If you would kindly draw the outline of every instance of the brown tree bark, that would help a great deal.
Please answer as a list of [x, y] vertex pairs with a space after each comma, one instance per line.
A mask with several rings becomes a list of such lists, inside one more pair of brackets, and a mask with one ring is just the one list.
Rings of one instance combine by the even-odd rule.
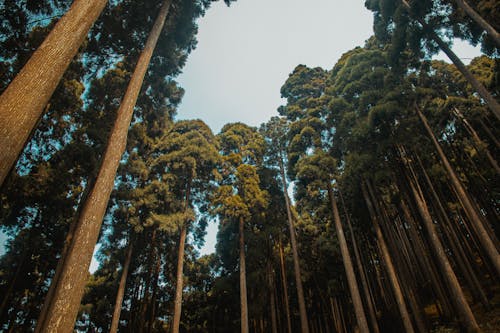
[[[176, 291], [174, 303], [174, 315], [172, 327], [172, 333], [178, 333], [179, 331], [182, 307], [183, 280], [183, 268], [185, 247], [185, 243], [187, 232], [187, 225], [188, 221], [185, 221], [181, 228], [178, 252], [177, 272], [176, 281]], [[186, 191], [186, 195], [184, 205], [184, 212], [186, 212], [189, 206], [190, 195], [191, 185], [191, 180], [189, 180]]]
[[481, 331], [469, 306], [466, 300], [461, 287], [448, 259], [438, 235], [423, 194], [414, 175], [410, 165], [406, 163], [414, 181], [409, 178], [409, 185], [425, 227], [427, 231], [431, 245], [433, 248], [442, 273], [447, 283], [452, 296], [452, 300], [455, 304], [457, 310], [459, 314], [459, 319], [463, 324], [469, 333]]
[[122, 305], [128, 273], [129, 268], [133, 251], [133, 245], [131, 239], [128, 247], [126, 256], [121, 276], [118, 290], [115, 302], [111, 325], [110, 329], [110, 333], [117, 333], [118, 327]]
[[368, 333], [369, 329], [364, 311], [362, 302], [352, 263], [347, 244], [343, 230], [342, 224], [340, 220], [340, 216], [332, 188], [330, 182], [327, 185], [328, 194], [333, 213], [333, 217], [342, 257], [344, 266], [346, 272], [347, 280], [353, 304], [359, 329], [361, 333]]
[[86, 37], [89, 30], [105, 6], [108, 0], [75, 0], [69, 10], [57, 23], [44, 41], [31, 57], [0, 97], [0, 148], [0, 187], [15, 163], [34, 127], [40, 118], [44, 109], [68, 66]]
[[281, 235], [279, 237], [280, 265], [281, 265], [281, 274], [284, 296], [285, 310], [287, 322], [287, 332], [290, 333], [292, 332], [291, 321], [289, 302], [287, 286], [288, 286], [286, 276], [285, 264], [284, 259], [283, 248], [282, 244]]
[[345, 209], [345, 204], [341, 193], [340, 195], [341, 199], [348, 226], [352, 244], [354, 250], [354, 254], [360, 277], [362, 284], [369, 315], [372, 329], [373, 333], [380, 333], [373, 303], [372, 296], [367, 282], [364, 268], [362, 264], [360, 255], [353, 229], [351, 223], [350, 219]]
[[416, 111], [422, 122], [437, 151], [444, 166], [447, 171], [448, 175], [455, 190], [457, 192], [458, 198], [478, 235], [481, 244], [495, 268], [498, 276], [500, 276], [500, 255], [493, 241], [483, 223], [478, 213], [474, 207], [462, 184], [448, 160], [434, 134], [425, 116], [416, 105]]
[[487, 32], [489, 36], [493, 39], [498, 47], [500, 47], [500, 34], [481, 16], [464, 0], [455, 0], [458, 6], [469, 16], [483, 29]]
[[405, 302], [403, 296], [402, 290], [399, 282], [396, 273], [393, 263], [379, 225], [378, 218], [366, 188], [365, 189], [365, 184], [362, 184], [362, 192], [370, 215], [372, 219], [381, 254], [384, 260], [391, 284], [401, 316], [406, 333], [413, 333], [414, 331], [411, 323], [411, 319]]
[[[478, 80], [474, 76], [467, 68], [460, 59], [436, 33], [427, 24], [423, 19], [419, 17], [415, 17], [415, 18], [429, 35], [438, 45], [441, 49], [449, 58], [466, 79], [476, 91], [484, 100], [490, 109], [496, 117], [500, 120], [500, 104], [496, 100]], [[401, 0], [405, 8], [411, 13], [411, 7], [407, 0]]]
[[244, 232], [244, 219], [240, 217], [239, 226], [239, 245], [240, 249], [239, 258], [239, 269], [240, 289], [241, 323], [241, 333], [249, 333], [248, 314], [247, 296], [246, 277], [245, 247]]
[[284, 159], [280, 158], [280, 170], [282, 181], [287, 213], [289, 228], [291, 245], [292, 249], [295, 276], [297, 292], [298, 296], [299, 310], [301, 322], [301, 333], [309, 333], [309, 328], [302, 283], [296, 238], [295, 237], [295, 229], [292, 216], [289, 197], [288, 196], [287, 189], [286, 176], [284, 171], [283, 160]]
[[119, 109], [117, 118], [111, 134], [96, 182], [90, 193], [89, 197], [84, 204], [79, 220], [79, 224], [68, 252], [65, 268], [61, 275], [54, 292], [53, 300], [45, 300], [51, 303], [44, 322], [40, 324], [41, 331], [58, 333], [63, 332], [71, 332], [73, 328], [84, 289], [93, 252], [98, 236], [107, 205], [114, 183], [115, 174], [126, 145], [127, 134], [134, 108], [148, 65], [164, 24], [172, 0], [165, 0], [138, 61], [133, 75]]

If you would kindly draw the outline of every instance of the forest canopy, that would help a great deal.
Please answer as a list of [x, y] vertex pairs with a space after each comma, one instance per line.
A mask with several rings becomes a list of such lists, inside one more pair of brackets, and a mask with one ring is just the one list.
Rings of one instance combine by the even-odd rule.
[[[0, 0], [0, 230], [6, 238], [5, 252], [0, 258], [0, 331], [11, 332], [281, 332], [419, 332], [498, 332], [500, 328], [500, 208], [499, 125], [500, 115], [499, 2], [490, 0], [367, 0], [364, 6], [374, 14], [373, 35], [362, 45], [346, 51], [331, 69], [297, 64], [281, 87], [282, 104], [275, 115], [258, 126], [232, 121], [216, 133], [201, 119], [207, 116], [200, 110], [200, 119], [182, 120], [175, 119], [185, 91], [176, 81], [197, 43], [198, 21], [216, 0], [68, 0], [20, 1]], [[455, 38], [480, 46], [483, 54], [465, 65], [449, 46]], [[216, 252], [200, 255], [209, 223], [218, 224]], [[452, 63], [432, 59], [439, 50], [444, 52]], [[98, 260], [97, 270], [88, 272], [92, 257]]]

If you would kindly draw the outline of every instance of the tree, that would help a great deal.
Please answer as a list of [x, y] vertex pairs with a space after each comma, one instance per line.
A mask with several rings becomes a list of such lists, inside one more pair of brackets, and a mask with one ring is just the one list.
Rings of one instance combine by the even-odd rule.
[[62, 76], [84, 40], [90, 28], [105, 6], [107, 0], [96, 0], [92, 1], [76, 0], [68, 11], [58, 22], [42, 44], [7, 88], [0, 96], [0, 117], [2, 121], [0, 128], [0, 145], [4, 147], [0, 164], [0, 185], [2, 185], [7, 175], [17, 159], [37, 122], [41, 116], [46, 105], [57, 86]]

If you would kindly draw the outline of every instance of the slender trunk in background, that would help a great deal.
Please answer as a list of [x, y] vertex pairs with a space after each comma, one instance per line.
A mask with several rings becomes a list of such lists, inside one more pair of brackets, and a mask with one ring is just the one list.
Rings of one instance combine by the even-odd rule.
[[126, 146], [127, 134], [133, 112], [152, 54], [161, 32], [172, 0], [165, 0], [160, 10], [144, 48], [140, 56], [124, 97], [119, 108], [117, 118], [108, 142], [102, 164], [95, 183], [89, 195], [88, 199], [84, 202], [77, 229], [68, 252], [65, 268], [55, 288], [52, 301], [47, 299], [51, 303], [44, 322], [39, 324], [42, 332], [48, 332], [55, 333], [72, 332], [83, 293], [94, 248], [97, 241], [102, 222], [114, 183], [115, 174]]
[[[500, 104], [496, 100], [478, 80], [474, 76], [460, 59], [436, 33], [433, 29], [429, 27], [423, 19], [419, 17], [415, 17], [415, 18], [429, 35], [438, 45], [441, 49], [449, 58], [466, 79], [476, 91], [484, 100], [490, 109], [500, 121]], [[401, 1], [410, 14], [411, 12], [411, 7], [407, 0], [401, 0]]]
[[[188, 221], [185, 221], [181, 228], [178, 252], [177, 272], [176, 281], [176, 291], [174, 305], [174, 315], [172, 327], [172, 333], [178, 333], [179, 331], [182, 307], [183, 280], [183, 268], [185, 247], [185, 243], [187, 232], [187, 225]], [[189, 180], [186, 191], [186, 195], [184, 205], [185, 214], [189, 206], [190, 193], [191, 187], [191, 180]]]
[[116, 298], [115, 303], [111, 325], [110, 329], [110, 333], [117, 333], [120, 316], [127, 278], [133, 250], [133, 245], [131, 239], [130, 242], [128, 246], [127, 252], [122, 272], [121, 276], [118, 290]]
[[344, 266], [346, 272], [347, 280], [352, 300], [359, 329], [361, 333], [368, 333], [369, 329], [364, 311], [362, 302], [352, 263], [340, 218], [340, 216], [332, 188], [330, 183], [327, 184], [328, 195], [332, 209], [334, 222], [338, 239]]
[[448, 160], [434, 134], [425, 116], [417, 106], [416, 111], [422, 122], [437, 151], [444, 166], [447, 171], [449, 177], [454, 188], [457, 193], [458, 198], [464, 209], [467, 216], [470, 220], [478, 236], [482, 246], [489, 257], [495, 268], [497, 274], [500, 278], [500, 255], [493, 241], [485, 227], [481, 218], [473, 205], [462, 184]]
[[271, 319], [271, 323], [272, 333], [278, 333], [277, 327], [276, 308], [275, 300], [273, 291], [274, 289], [274, 283], [273, 272], [271, 262], [272, 261], [268, 260], [267, 267], [268, 281], [268, 285], [270, 301]]
[[375, 210], [364, 183], [363, 182], [362, 187], [363, 195], [370, 215], [372, 219], [381, 254], [385, 262], [387, 271], [394, 293], [404, 327], [406, 333], [414, 333], [411, 321], [398, 279], [396, 273], [395, 269], [382, 233]]
[[500, 47], [500, 34], [481, 16], [464, 0], [454, 0], [460, 8], [478, 24], [481, 28], [487, 32], [489, 36], [493, 39], [497, 46]]
[[500, 142], [497, 138], [492, 132], [490, 128], [487, 126], [483, 120], [484, 119], [479, 118], [479, 122], [484, 131], [486, 132], [489, 138], [495, 145], [497, 149], [500, 149]]
[[102, 11], [108, 0], [75, 0], [69, 10], [57, 23], [41, 45], [33, 54], [28, 61], [2, 94], [0, 100], [0, 148], [0, 187], [15, 163], [34, 127], [40, 118], [44, 109], [68, 66], [86, 37], [89, 30]]
[[287, 321], [287, 331], [288, 333], [292, 333], [290, 312], [288, 295], [287, 284], [285, 265], [284, 259], [283, 248], [282, 244], [281, 235], [279, 235], [279, 248], [280, 254], [281, 274], [284, 296], [285, 309]]
[[424, 225], [429, 236], [430, 243], [433, 248], [442, 273], [446, 281], [452, 296], [452, 299], [458, 312], [458, 317], [469, 333], [476, 333], [481, 331], [469, 306], [466, 300], [461, 287], [448, 259], [446, 253], [437, 233], [437, 231], [418, 183], [415, 185], [417, 181], [411, 166], [405, 161], [414, 181], [409, 179], [410, 188], [415, 200], [419, 212], [422, 218]]
[[354, 249], [355, 258], [363, 288], [364, 293], [366, 302], [367, 305], [373, 333], [380, 333], [375, 312], [373, 305], [372, 297], [370, 293], [369, 287], [367, 282], [364, 268], [362, 264], [356, 240], [349, 216], [345, 207], [345, 203], [342, 194], [340, 193], [341, 202], [344, 209], [344, 213], [347, 221], [353, 249]]
[[239, 258], [239, 262], [240, 270], [239, 268], [240, 288], [241, 324], [241, 333], [249, 333], [248, 312], [247, 298], [246, 275], [245, 252], [244, 227], [244, 222], [243, 218], [240, 218], [239, 225]]
[[301, 277], [300, 265], [299, 260], [296, 240], [295, 235], [295, 230], [291, 211], [290, 202], [288, 195], [287, 190], [286, 176], [284, 171], [283, 160], [284, 159], [280, 158], [280, 169], [287, 212], [288, 221], [290, 234], [290, 238], [292, 250], [293, 257], [295, 278], [298, 297], [299, 309], [300, 316], [301, 322], [301, 333], [309, 333], [309, 329], [303, 289]]
[[475, 130], [469, 122], [460, 111], [456, 108], [454, 108], [454, 112], [456, 116], [460, 119], [471, 136], [475, 145], [474, 145], [479, 152], [483, 151], [491, 165], [499, 175], [500, 173], [500, 168], [498, 164], [485, 144], [481, 139]]

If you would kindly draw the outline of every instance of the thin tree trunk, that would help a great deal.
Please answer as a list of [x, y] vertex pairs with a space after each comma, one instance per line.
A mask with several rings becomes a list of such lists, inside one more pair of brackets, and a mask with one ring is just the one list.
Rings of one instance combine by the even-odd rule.
[[455, 0], [458, 6], [469, 16], [483, 29], [487, 32], [489, 36], [493, 39], [498, 47], [500, 47], [500, 34], [481, 16], [464, 0]]
[[386, 265], [387, 272], [389, 276], [399, 310], [406, 333], [413, 333], [414, 331], [411, 323], [411, 319], [406, 306], [403, 296], [400, 284], [397, 277], [390, 255], [379, 225], [377, 216], [364, 184], [362, 184], [362, 190], [369, 213], [371, 215], [380, 250]]
[[276, 310], [276, 306], [273, 289], [274, 291], [274, 285], [273, 272], [270, 260], [269, 260], [267, 265], [268, 281], [268, 285], [270, 301], [271, 319], [271, 327], [272, 333], [278, 333], [277, 326]]
[[96, 182], [86, 202], [79, 218], [80, 221], [68, 253], [66, 266], [57, 284], [52, 301], [45, 320], [41, 325], [41, 331], [55, 333], [72, 331], [76, 318], [87, 278], [89, 266], [113, 185], [116, 172], [122, 155], [125, 149], [128, 129], [132, 117], [133, 111], [148, 65], [164, 24], [172, 0], [165, 0], [138, 61], [137, 65], [119, 109], [117, 118], [111, 134]]
[[240, 289], [241, 323], [241, 333], [249, 333], [248, 314], [247, 296], [246, 277], [245, 249], [244, 230], [244, 222], [243, 218], [240, 218], [239, 225], [239, 245], [240, 249], [239, 258], [239, 262], [240, 270], [239, 268]]
[[480, 124], [483, 129], [487, 134], [491, 141], [494, 142], [495, 145], [497, 149], [500, 149], [500, 142], [497, 138], [492, 132], [490, 128], [486, 125], [484, 121], [480, 117], [479, 122]]
[[462, 184], [449, 162], [434, 134], [425, 116], [417, 106], [416, 108], [417, 113], [421, 120], [439, 155], [442, 162], [446, 169], [456, 193], [457, 191], [458, 198], [462, 205], [467, 215], [474, 227], [477, 233], [482, 246], [488, 255], [495, 268], [498, 276], [500, 276], [500, 256], [494, 243], [484, 225], [479, 215], [473, 205]]
[[329, 198], [333, 213], [333, 217], [342, 257], [344, 266], [346, 272], [347, 280], [353, 304], [356, 316], [356, 319], [361, 333], [369, 332], [368, 324], [366, 319], [360, 294], [353, 267], [343, 229], [338, 209], [331, 185], [329, 182], [327, 186]]
[[280, 158], [280, 169], [283, 186], [283, 190], [286, 204], [288, 221], [290, 234], [290, 238], [292, 250], [295, 276], [297, 292], [298, 296], [299, 310], [301, 322], [301, 333], [309, 333], [309, 328], [302, 283], [301, 276], [297, 245], [295, 235], [295, 229], [294, 225], [291, 211], [290, 202], [287, 191], [287, 186], [282, 158]]
[[[174, 305], [174, 316], [172, 330], [173, 333], [178, 333], [179, 331], [182, 307], [183, 280], [183, 268], [185, 247], [185, 243], [187, 232], [187, 225], [188, 221], [185, 221], [181, 228], [179, 244], [178, 253], [177, 271], [176, 282], [176, 291]], [[186, 212], [189, 206], [189, 202], [191, 186], [191, 180], [189, 180], [187, 185], [185, 201], [184, 206], [184, 212]]]
[[289, 304], [286, 275], [284, 257], [283, 252], [283, 248], [282, 244], [281, 235], [279, 237], [279, 247], [280, 255], [281, 273], [282, 281], [284, 296], [285, 310], [287, 321], [287, 329], [288, 333], [292, 332], [291, 324], [291, 320]]
[[497, 162], [493, 157], [489, 150], [469, 122], [457, 108], [453, 108], [457, 117], [461, 120], [467, 130], [472, 137], [473, 141], [478, 152], [484, 152], [488, 160], [497, 173], [500, 174], [500, 168]]
[[2, 147], [0, 155], [0, 187], [15, 163], [34, 127], [40, 118], [44, 109], [68, 66], [86, 37], [89, 30], [105, 6], [108, 0], [75, 0], [69, 10], [58, 22], [40, 46], [31, 57], [0, 97], [0, 147]]
[[[435, 251], [436, 257], [444, 277], [452, 294], [452, 298], [459, 313], [459, 319], [467, 329], [468, 332], [480, 332], [480, 329], [470, 308], [466, 300], [457, 278], [453, 270], [440, 240], [438, 236], [436, 228], [434, 224], [424, 197], [417, 182], [416, 186], [413, 181], [409, 180], [410, 188], [414, 198], [428, 234], [431, 245]], [[411, 173], [413, 173], [411, 166], [407, 164], [408, 167]], [[414, 175], [413, 177], [416, 183], [417, 181]]]
[[[490, 109], [500, 121], [500, 104], [496, 100], [478, 80], [474, 76], [467, 68], [463, 63], [458, 57], [448, 46], [427, 24], [423, 19], [419, 17], [414, 17], [420, 24], [423, 28], [438, 45], [441, 49], [450, 59], [456, 67], [464, 76], [476, 91], [484, 100]], [[407, 0], [401, 0], [405, 8], [411, 13], [411, 7]]]
[[355, 258], [363, 288], [364, 293], [366, 302], [367, 305], [373, 333], [380, 333], [373, 305], [373, 301], [370, 292], [368, 284], [366, 278], [365, 271], [360, 258], [360, 255], [354, 233], [349, 216], [347, 214], [344, 201], [342, 194], [340, 196], [346, 217], [352, 244], [354, 251]]
[[127, 278], [133, 250], [133, 245], [131, 239], [128, 247], [126, 257], [123, 268], [121, 276], [118, 290], [115, 302], [114, 310], [110, 329], [110, 333], [117, 333], [120, 316]]

